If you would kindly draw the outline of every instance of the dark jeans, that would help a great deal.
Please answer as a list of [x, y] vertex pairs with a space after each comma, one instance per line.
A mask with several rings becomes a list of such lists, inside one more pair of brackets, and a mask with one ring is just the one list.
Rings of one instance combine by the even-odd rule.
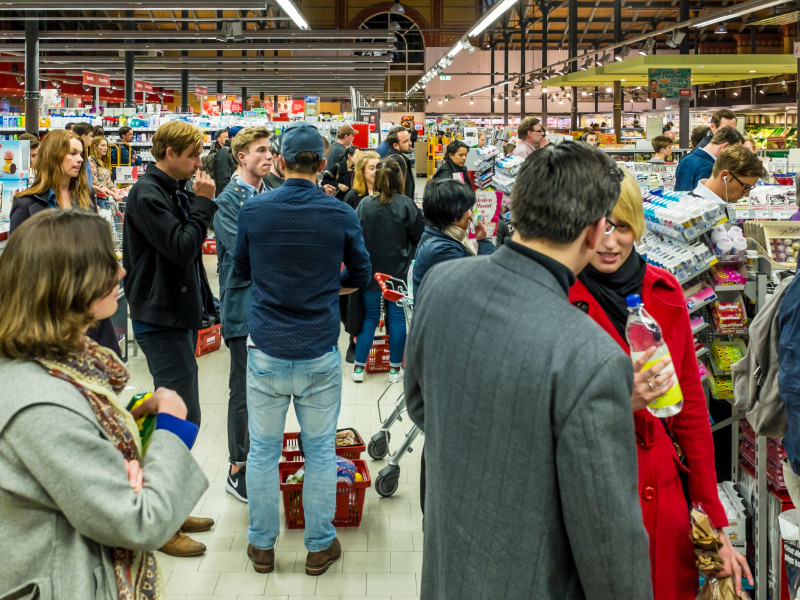
[[201, 426], [201, 411], [199, 399], [198, 370], [195, 354], [197, 338], [197, 331], [185, 329], [166, 329], [135, 334], [136, 340], [145, 355], [150, 373], [153, 378], [155, 388], [164, 387], [173, 390], [179, 394], [188, 408], [187, 420]]
[[229, 380], [228, 431], [229, 461], [233, 464], [239, 466], [245, 466], [250, 446], [248, 423], [248, 413], [246, 392], [247, 366], [248, 353], [246, 344], [247, 336], [228, 339], [231, 361]]

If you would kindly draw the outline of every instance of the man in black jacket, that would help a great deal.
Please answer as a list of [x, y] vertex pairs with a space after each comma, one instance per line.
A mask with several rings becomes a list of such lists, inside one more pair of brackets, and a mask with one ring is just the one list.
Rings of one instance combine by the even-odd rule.
[[124, 283], [136, 340], [144, 352], [156, 387], [167, 387], [178, 392], [187, 405], [189, 421], [200, 424], [200, 410], [195, 349], [197, 330], [204, 328], [204, 317], [217, 316], [202, 260], [202, 245], [213, 217], [214, 182], [205, 172], [199, 172], [194, 183], [194, 194], [184, 191], [183, 185], [201, 165], [202, 135], [196, 127], [180, 120], [160, 127], [154, 136], [152, 152], [156, 160], [139, 179], [128, 196], [123, 241], [123, 264], [127, 273]]
[[415, 182], [415, 174], [410, 161], [407, 155], [411, 150], [412, 145], [410, 133], [406, 128], [389, 134], [386, 140], [390, 148], [386, 156], [387, 161], [389, 159], [398, 161], [405, 178], [405, 182], [404, 195], [414, 200]]

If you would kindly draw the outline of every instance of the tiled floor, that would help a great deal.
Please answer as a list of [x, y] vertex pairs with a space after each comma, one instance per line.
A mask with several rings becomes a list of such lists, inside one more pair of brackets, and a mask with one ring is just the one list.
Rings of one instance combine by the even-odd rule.
[[[210, 532], [192, 535], [209, 547], [204, 556], [195, 558], [175, 558], [159, 553], [159, 563], [164, 574], [168, 600], [253, 600], [257, 598], [291, 600], [358, 600], [363, 598], [393, 600], [418, 598], [422, 560], [422, 518], [419, 506], [419, 459], [423, 438], [416, 439], [414, 452], [402, 460], [399, 490], [391, 498], [381, 498], [372, 487], [368, 489], [361, 526], [338, 529], [344, 555], [324, 576], [310, 577], [304, 571], [306, 553], [301, 530], [282, 530], [276, 546], [276, 568], [272, 574], [256, 574], [246, 555], [248, 518], [247, 506], [225, 492], [224, 485], [227, 469], [227, 414], [229, 354], [224, 344], [221, 349], [198, 359], [203, 423], [193, 452], [210, 480], [210, 486], [192, 514], [214, 518], [217, 524]], [[376, 402], [388, 383], [388, 375], [367, 375], [364, 383], [356, 384], [349, 378], [352, 366], [343, 362], [344, 380], [340, 427], [354, 427], [367, 439], [381, 427]], [[151, 390], [152, 384], [143, 355], [130, 357], [131, 387], [125, 394]], [[205, 256], [205, 264], [212, 286], [216, 290], [216, 256]], [[406, 418], [394, 427], [392, 448], [402, 439], [400, 428], [407, 432], [411, 425], [410, 420]], [[364, 453], [373, 481], [387, 460], [373, 461]], [[294, 412], [290, 409], [285, 431], [299, 431]], [[346, 349], [346, 338], [342, 337], [339, 348]], [[388, 396], [397, 397], [393, 390]]]

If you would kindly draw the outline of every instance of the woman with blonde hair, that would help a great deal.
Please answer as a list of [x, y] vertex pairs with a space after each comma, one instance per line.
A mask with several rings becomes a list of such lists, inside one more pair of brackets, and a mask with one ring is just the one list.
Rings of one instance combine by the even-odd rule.
[[16, 195], [13, 200], [10, 215], [10, 230], [12, 234], [18, 226], [29, 217], [48, 208], [96, 210], [95, 200], [87, 178], [86, 170], [82, 156], [83, 146], [79, 137], [71, 131], [63, 130], [54, 130], [49, 133], [41, 143], [37, 157], [36, 175], [32, 186]]
[[109, 142], [103, 137], [94, 137], [91, 143], [89, 153], [89, 160], [91, 164], [92, 176], [92, 187], [95, 193], [102, 193], [113, 198], [116, 202], [121, 200], [121, 196], [113, 181], [110, 166]]
[[356, 161], [352, 189], [344, 196], [344, 202], [356, 209], [363, 198], [367, 196], [371, 196], [375, 194], [375, 181], [378, 166], [382, 160], [377, 152], [369, 150], [360, 153]]
[[[109, 223], [89, 212], [48, 210], [32, 216], [11, 236], [0, 258], [0, 377], [4, 383], [0, 414], [0, 555], [5, 556], [0, 574], [0, 597], [41, 598], [155, 599], [164, 597], [164, 586], [154, 553], [182, 523], [207, 488], [207, 479], [189, 451], [199, 428], [185, 421], [187, 407], [175, 392], [162, 388], [130, 414], [125, 408], [128, 399], [119, 398], [130, 376], [116, 356], [85, 337], [89, 325], [116, 312], [118, 280], [125, 273], [116, 260]], [[156, 414], [155, 430], [144, 447], [135, 420], [146, 413]]]
[[[688, 312], [680, 283], [669, 273], [646, 263], [633, 246], [646, 230], [641, 193], [633, 176], [626, 172], [618, 201], [596, 248], [596, 255], [578, 277], [570, 292], [569, 301], [593, 318], [626, 352], [631, 353], [625, 337], [627, 316], [626, 297], [632, 293], [640, 296], [648, 313], [660, 324], [670, 355], [649, 368], [644, 368], [657, 348], [651, 348], [634, 362], [634, 383], [631, 401], [637, 440], [640, 502], [645, 525], [650, 537], [651, 573], [655, 600], [694, 600], [697, 593], [698, 581], [690, 529], [688, 500], [703, 507], [715, 528], [729, 525], [717, 492], [714, 449], [704, 391], [701, 385]], [[657, 419], [645, 407], [671, 387], [677, 376], [683, 395], [682, 411], [669, 419]], [[738, 592], [743, 574], [753, 583], [746, 560], [722, 534], [723, 544], [720, 553], [724, 560], [724, 570], [714, 573], [720, 577], [732, 575]], [[683, 473], [687, 481], [685, 490], [681, 479]]]

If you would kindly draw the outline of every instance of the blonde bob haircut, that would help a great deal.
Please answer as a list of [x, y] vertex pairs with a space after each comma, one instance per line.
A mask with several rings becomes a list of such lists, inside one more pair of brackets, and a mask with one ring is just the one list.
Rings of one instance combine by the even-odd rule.
[[154, 158], [158, 161], [165, 160], [168, 148], [172, 148], [175, 153], [180, 156], [188, 149], [192, 149], [196, 152], [202, 152], [203, 146], [203, 135], [199, 129], [194, 125], [187, 122], [178, 120], [169, 122], [159, 127], [152, 139], [152, 147], [151, 152]]
[[643, 209], [642, 193], [633, 175], [625, 169], [624, 174], [620, 189], [620, 195], [612, 214], [612, 219], [618, 224], [626, 224], [634, 234], [636, 242], [640, 239], [645, 230], [645, 223]]
[[112, 292], [118, 285], [118, 267], [109, 223], [99, 216], [88, 211], [47, 209], [27, 219], [12, 234], [0, 258], [0, 357], [12, 359], [62, 358], [83, 352], [86, 346], [84, 329], [95, 321], [91, 313], [92, 304]]
[[249, 127], [239, 131], [233, 139], [231, 143], [231, 153], [237, 164], [241, 164], [237, 155], [241, 152], [247, 153], [252, 143], [257, 140], [270, 138], [270, 133], [265, 127], [257, 126]]
[[374, 151], [369, 150], [361, 152], [356, 160], [353, 184], [353, 188], [359, 196], [363, 196], [368, 193], [367, 184], [364, 175], [367, 166], [370, 160], [376, 159], [380, 161], [380, 155]]
[[[59, 190], [63, 176], [62, 167], [63, 160], [71, 150], [71, 144], [72, 140], [82, 141], [74, 132], [65, 130], [54, 130], [47, 134], [39, 147], [35, 170], [35, 178], [31, 187], [18, 193], [17, 195], [48, 194], [51, 189], [55, 191]], [[69, 189], [70, 197], [76, 207], [87, 210], [92, 206], [91, 192], [86, 169], [84, 164], [76, 177], [70, 178]]]

